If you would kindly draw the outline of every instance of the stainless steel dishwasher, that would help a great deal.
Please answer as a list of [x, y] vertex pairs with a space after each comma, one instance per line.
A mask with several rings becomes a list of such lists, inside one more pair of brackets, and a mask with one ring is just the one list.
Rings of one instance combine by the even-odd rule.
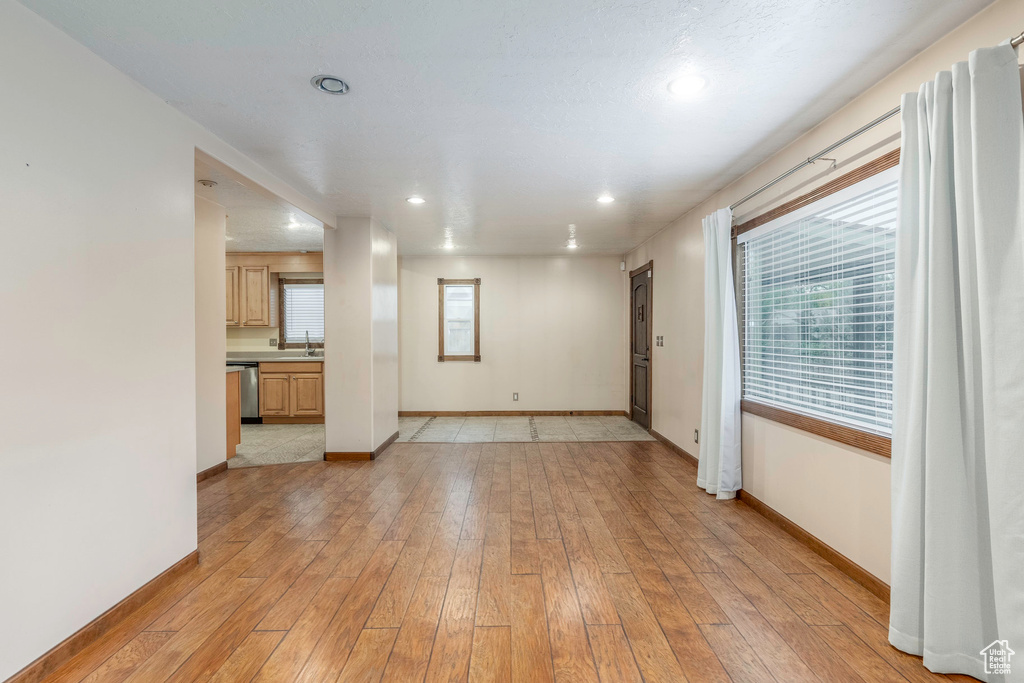
[[258, 363], [235, 361], [228, 361], [226, 365], [244, 368], [240, 371], [241, 401], [241, 422], [246, 423], [262, 423], [259, 412], [258, 381]]

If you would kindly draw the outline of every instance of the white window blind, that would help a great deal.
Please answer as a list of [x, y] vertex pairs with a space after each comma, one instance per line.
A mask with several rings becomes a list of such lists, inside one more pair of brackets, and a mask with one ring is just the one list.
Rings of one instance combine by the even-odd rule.
[[475, 355], [474, 298], [474, 285], [459, 285], [444, 285], [444, 354], [470, 356]]
[[324, 342], [324, 284], [293, 284], [287, 283], [283, 285], [284, 295], [284, 335], [286, 343], [305, 343], [307, 330], [310, 342]]
[[891, 434], [892, 406], [893, 308], [897, 183], [894, 170], [871, 178], [741, 236], [745, 249], [743, 269], [743, 398], [833, 422], [885, 435]]

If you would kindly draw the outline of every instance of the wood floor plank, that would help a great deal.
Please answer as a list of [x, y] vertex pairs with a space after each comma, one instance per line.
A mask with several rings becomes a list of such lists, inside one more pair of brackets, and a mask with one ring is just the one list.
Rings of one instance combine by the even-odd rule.
[[336, 679], [342, 670], [383, 586], [387, 579], [405, 543], [397, 542], [381, 542], [336, 613], [310, 655], [297, 680], [307, 683], [317, 683], [321, 681]]
[[592, 681], [596, 683], [598, 679], [588, 638], [565, 550], [561, 540], [555, 539], [540, 540], [543, 595], [549, 633], [549, 641], [555, 678], [559, 681]]
[[150, 632], [146, 631], [139, 634], [126, 645], [108, 659], [83, 680], [87, 683], [117, 683], [123, 680], [157, 651], [173, 636], [175, 632]]
[[919, 658], [902, 652], [889, 645], [887, 631], [879, 627], [876, 621], [848, 598], [839, 592], [823, 579], [815, 574], [805, 574], [792, 577], [810, 593], [819, 599], [830, 611], [841, 619], [846, 627], [901, 675], [909, 681], [922, 682], [941, 680], [943, 677], [928, 671], [922, 666]]
[[284, 631], [252, 631], [242, 642], [211, 678], [202, 680], [208, 680], [212, 683], [235, 683], [239, 681], [250, 681], [263, 665], [285, 635]]
[[203, 680], [209, 677], [220, 668], [308, 564], [323, 547], [324, 543], [320, 541], [307, 541], [279, 559], [279, 566], [218, 628], [167, 680], [179, 683], [184, 681]]
[[758, 611], [723, 573], [703, 573], [696, 576], [714, 596], [728, 616], [730, 621], [737, 629], [773, 675], [780, 680], [809, 682], [819, 680], [783, 637], [779, 635]]
[[512, 679], [511, 672], [511, 628], [507, 626], [491, 627], [475, 627], [468, 680], [472, 683], [510, 683]]
[[542, 683], [546, 681], [554, 681], [554, 677], [543, 597], [542, 581], [538, 574], [512, 576], [512, 593], [511, 658], [512, 680], [534, 683]]
[[620, 625], [588, 625], [587, 628], [599, 676], [599, 680], [603, 683], [642, 683], [642, 678], [638, 669], [628, 640]]
[[631, 569], [633, 576], [678, 660], [688, 680], [721, 683], [728, 681], [728, 677], [720, 662], [687, 610], [647, 550], [643, 542], [638, 539], [620, 539], [618, 542]]
[[576, 509], [570, 512], [559, 512], [558, 517], [563, 536], [563, 544], [569, 560], [573, 578], [584, 619], [587, 624], [619, 624], [619, 619], [588, 537]]
[[865, 680], [870, 681], [897, 680], [907, 680], [880, 656], [865, 644], [846, 626], [821, 625], [813, 627], [817, 634], [841, 657], [852, 667], [860, 673]]
[[571, 494], [598, 564], [602, 571], [606, 573], [622, 573], [630, 571], [613, 536], [589, 492], [572, 491]]
[[422, 568], [421, 573], [430, 576], [448, 576], [458, 548], [460, 535], [469, 497], [468, 491], [459, 491], [454, 489], [444, 510]]
[[776, 680], [769, 672], [736, 628], [730, 624], [702, 624], [699, 628], [732, 680], [754, 683], [770, 683]]
[[363, 629], [354, 646], [346, 664], [337, 681], [348, 683], [376, 683], [381, 679], [385, 666], [394, 644], [398, 632], [398, 628], [384, 628], [380, 629]]
[[432, 654], [425, 681], [441, 681], [462, 680], [467, 676], [472, 647], [475, 617], [483, 551], [483, 541], [466, 539], [460, 541], [450, 577]]
[[483, 547], [483, 560], [475, 622], [477, 626], [510, 626], [511, 580], [512, 573], [511, 558], [510, 513], [491, 512], [488, 516], [488, 525]]
[[307, 659], [355, 583], [354, 578], [327, 578], [314, 597], [298, 618], [283, 640], [257, 674], [253, 680], [259, 683], [272, 683], [276, 681], [294, 680], [300, 673]]
[[888, 605], [741, 502], [719, 501], [696, 488], [694, 465], [655, 442], [473, 444], [404, 443], [392, 445], [374, 461], [357, 463], [320, 462], [231, 470], [201, 483], [198, 490], [199, 563], [56, 670], [46, 683], [141, 681], [392, 681], [755, 681], [911, 681], [966, 680], [927, 672], [919, 660], [888, 645]]
[[399, 558], [367, 621], [366, 628], [399, 628], [411, 600], [436, 528], [440, 519], [441, 514], [425, 512], [420, 514], [416, 527], [412, 529]]
[[384, 681], [395, 683], [423, 680], [430, 662], [438, 623], [449, 580], [448, 576], [421, 576], [417, 584], [383, 675]]
[[167, 680], [230, 616], [263, 582], [261, 578], [235, 578], [206, 610], [190, 621], [139, 667], [134, 670], [125, 680], [140, 683], [153, 683]]
[[652, 683], [672, 683], [687, 680], [661, 628], [632, 573], [611, 574], [606, 577], [622, 623], [622, 627], [631, 645], [636, 662], [645, 681]]

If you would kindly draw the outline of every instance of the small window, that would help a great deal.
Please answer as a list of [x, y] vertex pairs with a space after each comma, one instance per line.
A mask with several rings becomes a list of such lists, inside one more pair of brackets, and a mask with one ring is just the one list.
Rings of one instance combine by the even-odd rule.
[[891, 433], [892, 409], [894, 262], [897, 201], [897, 171], [892, 168], [739, 236], [743, 249], [743, 399], [860, 430], [886, 436]]
[[439, 294], [439, 346], [438, 361], [480, 361], [479, 305], [480, 279], [448, 279], [438, 278]]
[[307, 338], [312, 345], [319, 347], [323, 345], [325, 333], [324, 322], [324, 287], [322, 279], [281, 279], [279, 292], [281, 303], [280, 313], [281, 315], [279, 341], [279, 348], [294, 348], [306, 345]]

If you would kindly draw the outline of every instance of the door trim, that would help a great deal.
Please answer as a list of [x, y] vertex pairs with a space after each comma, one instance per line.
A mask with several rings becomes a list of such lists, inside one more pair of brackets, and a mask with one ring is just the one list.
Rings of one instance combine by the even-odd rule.
[[[646, 317], [649, 345], [652, 341], [653, 323], [653, 259], [645, 264], [631, 271], [628, 278], [629, 296], [629, 359], [629, 408], [628, 413], [629, 419], [633, 422], [634, 392], [634, 365], [633, 361], [634, 337], [634, 329], [632, 317], [634, 308], [632, 280], [635, 276], [645, 272], [650, 271], [648, 287], [648, 304], [650, 311]], [[648, 357], [647, 407], [648, 421], [647, 431], [651, 431], [653, 427], [653, 376], [652, 372], [653, 364], [653, 347], [651, 347]]]

